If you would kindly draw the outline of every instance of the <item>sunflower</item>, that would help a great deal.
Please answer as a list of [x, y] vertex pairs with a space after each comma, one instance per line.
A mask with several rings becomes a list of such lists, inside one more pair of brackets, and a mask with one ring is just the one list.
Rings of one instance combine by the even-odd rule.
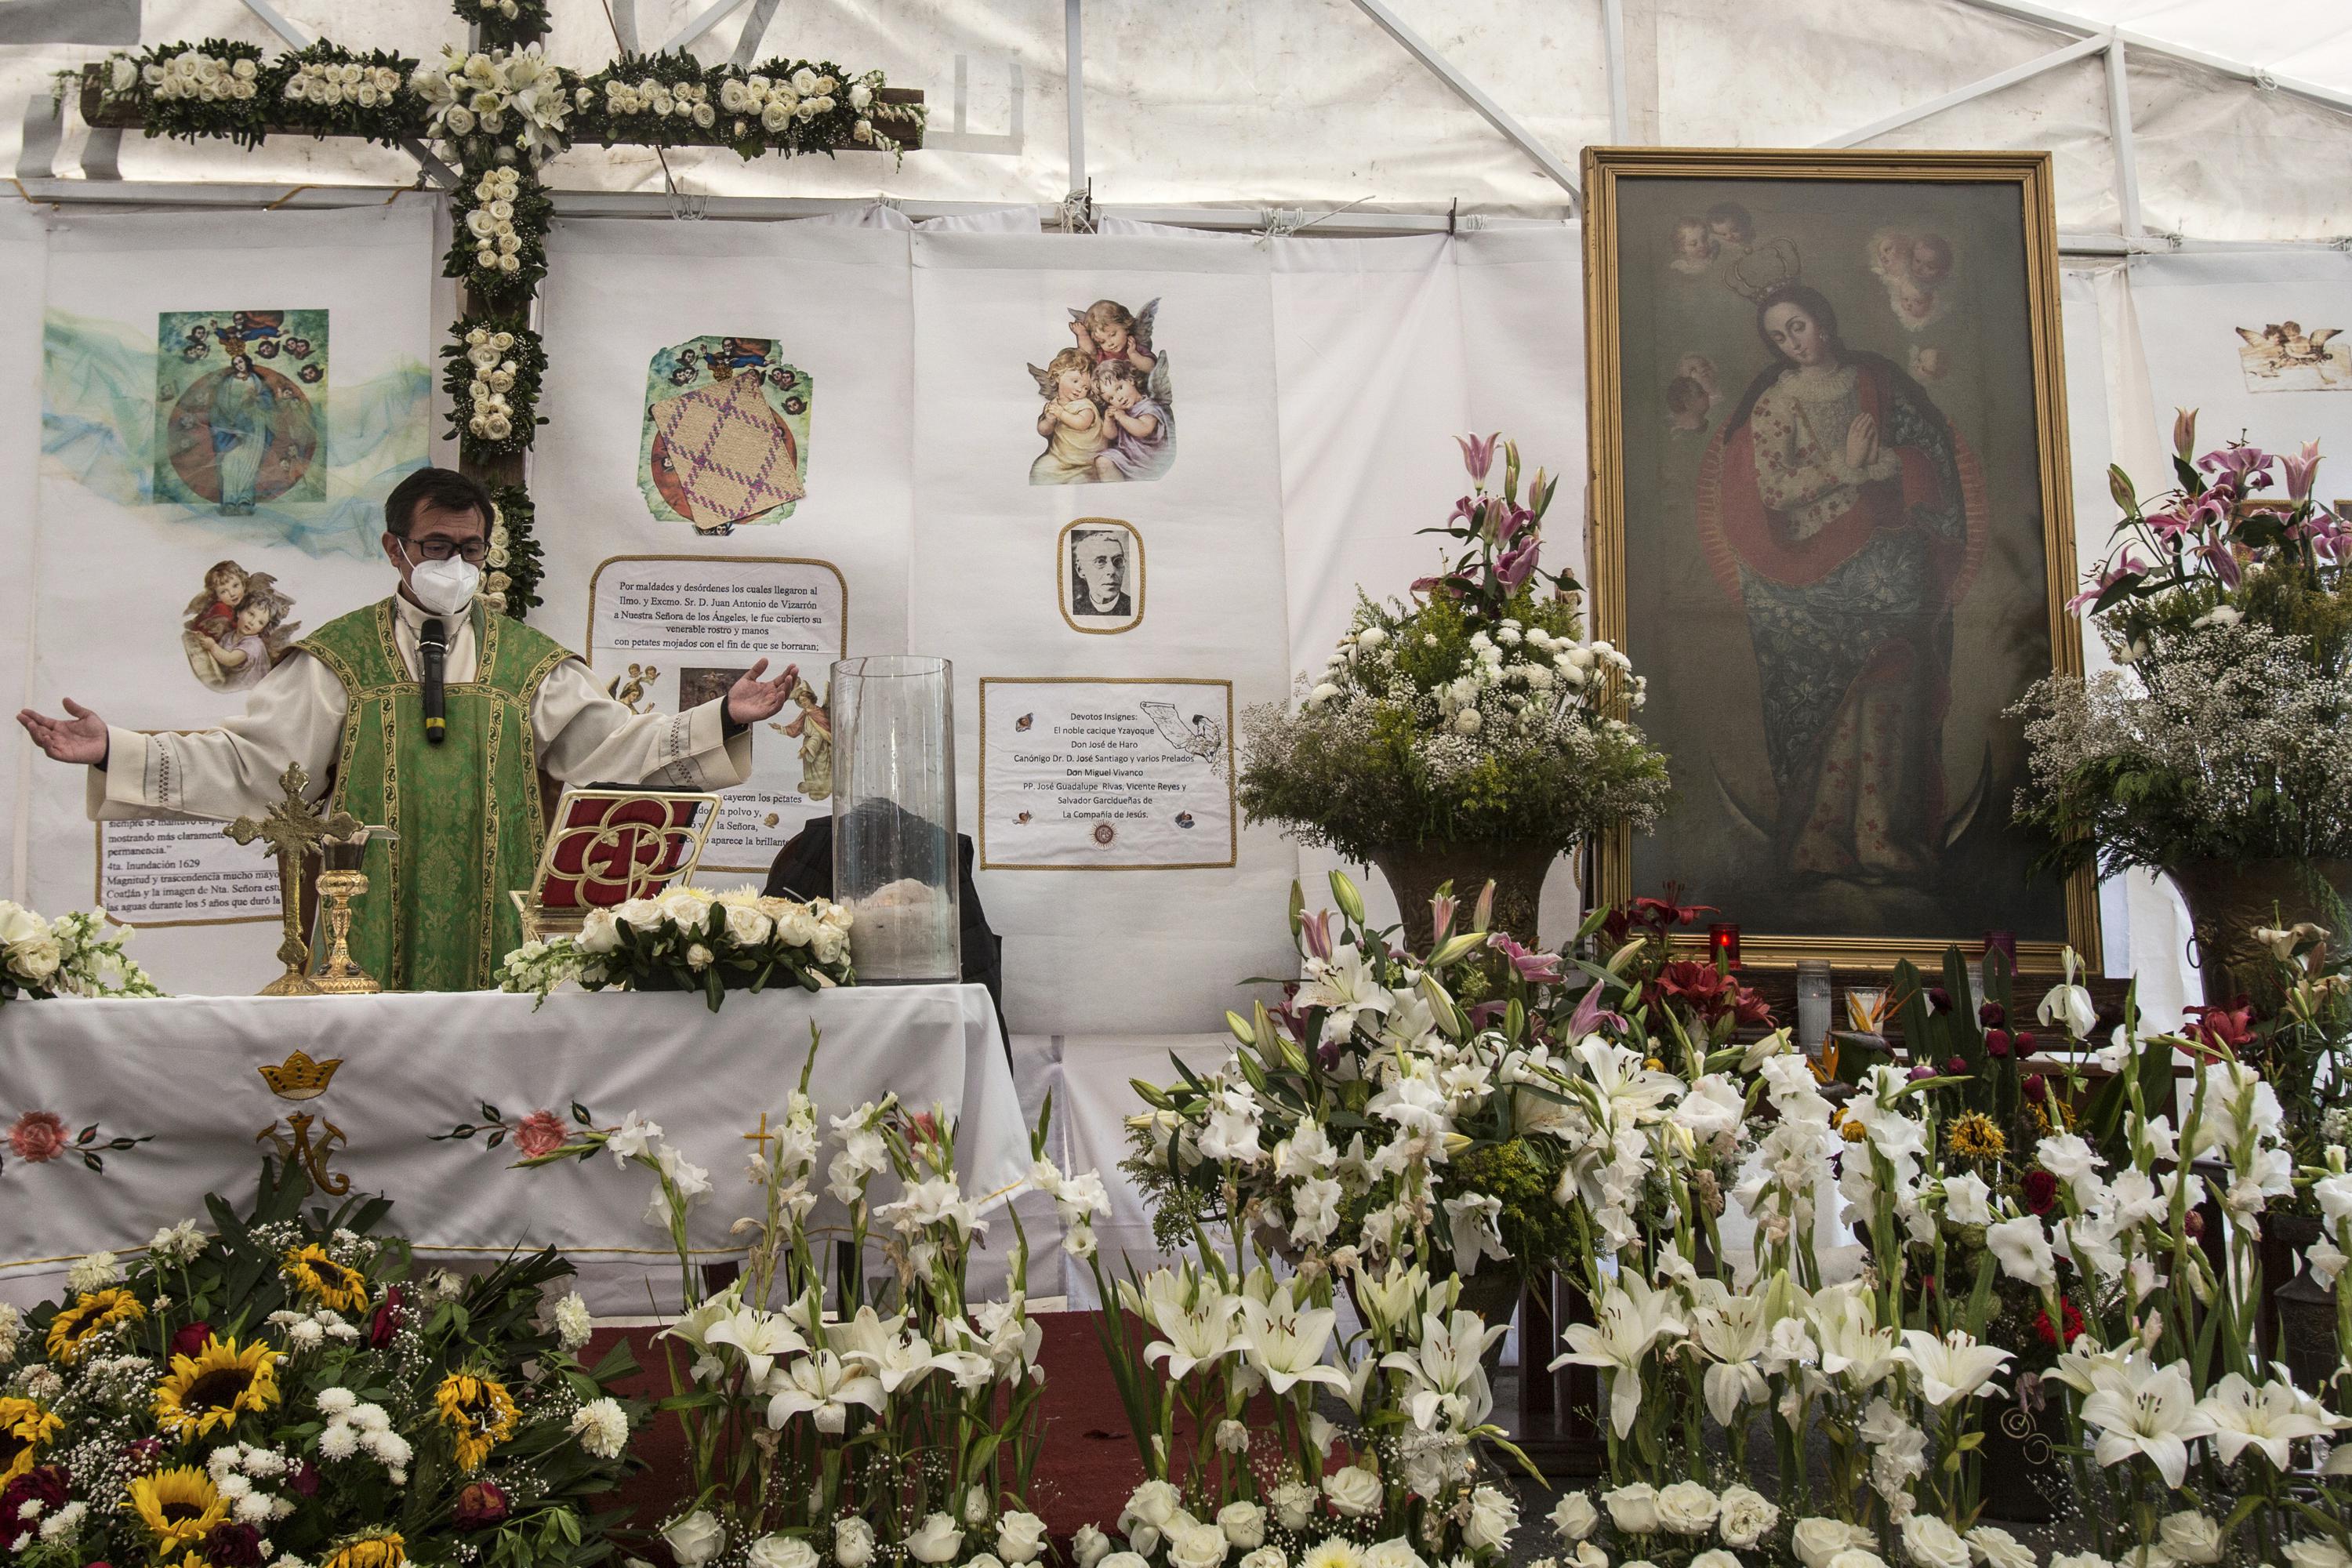
[[33, 1468], [39, 1448], [63, 1426], [62, 1420], [34, 1401], [14, 1397], [0, 1397], [0, 1487], [14, 1480]]
[[407, 1563], [404, 1537], [396, 1531], [388, 1531], [355, 1540], [337, 1551], [321, 1563], [320, 1568], [401, 1568]]
[[226, 1432], [242, 1415], [275, 1406], [281, 1401], [277, 1378], [278, 1354], [257, 1341], [240, 1351], [234, 1337], [226, 1342], [209, 1335], [197, 1355], [174, 1354], [171, 1372], [156, 1387], [153, 1411], [163, 1433], [186, 1442], [217, 1429]]
[[457, 1372], [442, 1380], [434, 1396], [442, 1422], [452, 1431], [457, 1460], [461, 1470], [469, 1473], [478, 1468], [495, 1445], [511, 1436], [518, 1423], [519, 1412], [504, 1385], [496, 1380]]
[[131, 1505], [156, 1540], [158, 1560], [168, 1557], [176, 1547], [198, 1547], [208, 1533], [228, 1518], [228, 1503], [219, 1494], [205, 1470], [193, 1467], [182, 1467], [152, 1473], [131, 1481], [128, 1490]]
[[1998, 1159], [2007, 1152], [2006, 1135], [1990, 1118], [1980, 1112], [1969, 1111], [1956, 1118], [1950, 1126], [1948, 1137], [1948, 1150], [1954, 1157], [1970, 1160]]
[[145, 1309], [131, 1291], [119, 1287], [81, 1294], [71, 1306], [62, 1309], [52, 1321], [47, 1333], [46, 1346], [49, 1356], [68, 1365], [79, 1362], [94, 1340], [117, 1324], [142, 1321], [146, 1315]]
[[366, 1276], [331, 1258], [324, 1249], [314, 1243], [287, 1251], [282, 1260], [282, 1272], [297, 1291], [327, 1308], [341, 1311], [353, 1311], [365, 1309], [370, 1296]]

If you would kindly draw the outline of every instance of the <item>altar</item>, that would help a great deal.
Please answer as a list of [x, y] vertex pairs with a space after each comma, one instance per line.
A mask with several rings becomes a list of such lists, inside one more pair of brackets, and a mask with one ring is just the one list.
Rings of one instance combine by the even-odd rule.
[[0, 1007], [0, 1121], [37, 1135], [0, 1147], [0, 1300], [25, 1305], [57, 1295], [79, 1255], [142, 1248], [158, 1229], [194, 1216], [205, 1230], [205, 1193], [249, 1197], [264, 1152], [311, 1164], [330, 1183], [396, 1198], [388, 1227], [412, 1238], [422, 1267], [459, 1266], [553, 1245], [578, 1262], [581, 1291], [599, 1316], [675, 1310], [678, 1271], [667, 1231], [644, 1220], [651, 1179], [604, 1158], [518, 1171], [515, 1161], [566, 1130], [616, 1127], [631, 1113], [657, 1123], [713, 1188], [690, 1215], [689, 1238], [706, 1266], [741, 1258], [745, 1240], [729, 1228], [752, 1206], [741, 1173], [765, 1127], [780, 1121], [818, 1033], [823, 1040], [809, 1091], [824, 1119], [895, 1093], [905, 1109], [953, 1118], [961, 1184], [988, 1208], [1001, 1205], [1029, 1173], [1029, 1144], [998, 1019], [982, 986], [938, 984], [731, 993], [715, 1015], [698, 994], [560, 992], [535, 1008], [531, 996], [483, 993], [320, 998], [210, 997], [48, 1001]]

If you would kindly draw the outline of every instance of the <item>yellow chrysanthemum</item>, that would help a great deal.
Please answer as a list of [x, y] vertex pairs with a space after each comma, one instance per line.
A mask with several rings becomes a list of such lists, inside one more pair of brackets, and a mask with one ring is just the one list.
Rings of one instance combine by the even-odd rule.
[[174, 1354], [170, 1373], [157, 1385], [152, 1410], [163, 1433], [185, 1442], [217, 1429], [226, 1432], [244, 1415], [277, 1406], [281, 1397], [277, 1380], [278, 1354], [258, 1340], [241, 1350], [234, 1338], [225, 1342], [210, 1335], [198, 1355]]
[[282, 1260], [282, 1273], [298, 1292], [333, 1310], [354, 1311], [366, 1308], [370, 1295], [366, 1276], [332, 1258], [318, 1245], [312, 1244], [287, 1251]]
[[1955, 1157], [1974, 1160], [1996, 1159], [2006, 1153], [2006, 1138], [2000, 1128], [1983, 1113], [1971, 1111], [1959, 1115], [1950, 1125], [1948, 1141], [1948, 1151]]
[[0, 1487], [32, 1469], [40, 1448], [62, 1427], [62, 1420], [33, 1400], [0, 1396]]
[[73, 1304], [60, 1310], [50, 1323], [46, 1339], [46, 1349], [52, 1358], [70, 1365], [79, 1362], [97, 1338], [118, 1323], [139, 1321], [146, 1317], [145, 1308], [128, 1289], [110, 1288], [80, 1295]]
[[403, 1536], [396, 1532], [385, 1532], [355, 1540], [339, 1550], [324, 1561], [320, 1568], [401, 1568], [407, 1561]]
[[203, 1468], [181, 1467], [141, 1477], [129, 1483], [131, 1506], [156, 1540], [158, 1559], [166, 1558], [176, 1547], [196, 1545], [228, 1517], [229, 1507]]
[[459, 1372], [446, 1377], [436, 1391], [436, 1404], [442, 1421], [452, 1432], [457, 1461], [461, 1470], [469, 1473], [479, 1468], [496, 1444], [510, 1437], [518, 1424], [520, 1413], [503, 1384], [495, 1380]]

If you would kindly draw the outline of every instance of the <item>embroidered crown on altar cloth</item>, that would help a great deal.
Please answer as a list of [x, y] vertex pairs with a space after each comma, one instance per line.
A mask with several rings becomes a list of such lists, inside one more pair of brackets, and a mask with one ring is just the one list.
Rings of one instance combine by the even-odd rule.
[[257, 1070], [274, 1095], [289, 1101], [301, 1101], [317, 1098], [325, 1092], [337, 1069], [342, 1065], [341, 1058], [318, 1061], [297, 1048], [278, 1066], [263, 1065]]

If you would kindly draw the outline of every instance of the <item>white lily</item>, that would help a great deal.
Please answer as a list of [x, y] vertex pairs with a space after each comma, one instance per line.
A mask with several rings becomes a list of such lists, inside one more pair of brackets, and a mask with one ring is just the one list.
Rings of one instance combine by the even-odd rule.
[[1171, 1307], [1154, 1321], [1166, 1338], [1150, 1342], [1144, 1354], [1147, 1363], [1166, 1360], [1168, 1376], [1177, 1380], [1230, 1352], [1246, 1348], [1234, 1332], [1234, 1321], [1241, 1303], [1237, 1298], [1204, 1290], [1204, 1299], [1192, 1308]]
[[2196, 1408], [2211, 1422], [2211, 1435], [2223, 1465], [2234, 1464], [2242, 1451], [2251, 1447], [2262, 1452], [2274, 1469], [2283, 1472], [2288, 1468], [2291, 1445], [2295, 1440], [2326, 1435], [2331, 1424], [2305, 1412], [2291, 1383], [2272, 1380], [2258, 1389], [2241, 1374], [2232, 1372], [2220, 1380]]
[[1921, 1330], [1906, 1330], [1902, 1333], [1903, 1346], [1895, 1352], [1897, 1358], [1913, 1368], [1920, 1377], [1923, 1394], [1930, 1405], [1941, 1407], [1976, 1394], [1990, 1385], [1990, 1381], [2012, 1358], [2010, 1352], [1980, 1343], [1959, 1330], [1941, 1338]]
[[810, 1414], [819, 1432], [835, 1435], [845, 1432], [849, 1406], [856, 1404], [878, 1414], [883, 1397], [882, 1384], [874, 1375], [847, 1368], [834, 1352], [821, 1351], [790, 1364], [782, 1384], [770, 1400], [766, 1421], [772, 1428], [781, 1429], [794, 1415]]
[[1317, 1384], [1345, 1391], [1348, 1376], [1339, 1369], [1321, 1361], [1331, 1339], [1337, 1313], [1329, 1309], [1299, 1309], [1292, 1305], [1286, 1286], [1269, 1305], [1244, 1299], [1240, 1309], [1249, 1363], [1265, 1376], [1270, 1389], [1279, 1396], [1300, 1384]]
[[1420, 1430], [1437, 1431], [1441, 1415], [1454, 1431], [1483, 1423], [1492, 1408], [1491, 1389], [1480, 1361], [1485, 1352], [1507, 1329], [1507, 1324], [1487, 1325], [1474, 1311], [1454, 1310], [1447, 1320], [1431, 1312], [1423, 1317], [1421, 1342], [1415, 1351], [1393, 1351], [1381, 1357], [1380, 1366], [1404, 1373], [1412, 1386], [1405, 1406]]
[[1643, 1280], [1628, 1272], [1616, 1286], [1606, 1287], [1595, 1310], [1595, 1324], [1570, 1324], [1562, 1336], [1570, 1349], [1549, 1363], [1552, 1370], [1572, 1363], [1610, 1370], [1612, 1422], [1621, 1438], [1630, 1431], [1642, 1399], [1642, 1364], [1654, 1342], [1661, 1338], [1685, 1334], [1686, 1327], [1673, 1312], [1674, 1303], [1664, 1292], [1654, 1292]]
[[2183, 1362], [2158, 1368], [2146, 1360], [2134, 1358], [2100, 1381], [2083, 1405], [2082, 1420], [2102, 1430], [2093, 1451], [2099, 1463], [2108, 1467], [2142, 1454], [2157, 1466], [2168, 1487], [2181, 1486], [2188, 1460], [2187, 1442], [2215, 1431], [2212, 1416], [2199, 1407]]
[[1769, 1397], [1769, 1385], [1756, 1363], [1767, 1345], [1768, 1331], [1763, 1300], [1756, 1296], [1733, 1296], [1724, 1292], [1717, 1300], [1707, 1301], [1692, 1313], [1689, 1324], [1691, 1338], [1710, 1360], [1702, 1379], [1703, 1395], [1719, 1425], [1731, 1428], [1743, 1404], [1759, 1404]]
[[705, 1329], [701, 1337], [706, 1345], [730, 1345], [742, 1354], [746, 1368], [746, 1388], [759, 1390], [766, 1384], [777, 1359], [807, 1350], [807, 1342], [792, 1324], [781, 1316], [745, 1306]]

